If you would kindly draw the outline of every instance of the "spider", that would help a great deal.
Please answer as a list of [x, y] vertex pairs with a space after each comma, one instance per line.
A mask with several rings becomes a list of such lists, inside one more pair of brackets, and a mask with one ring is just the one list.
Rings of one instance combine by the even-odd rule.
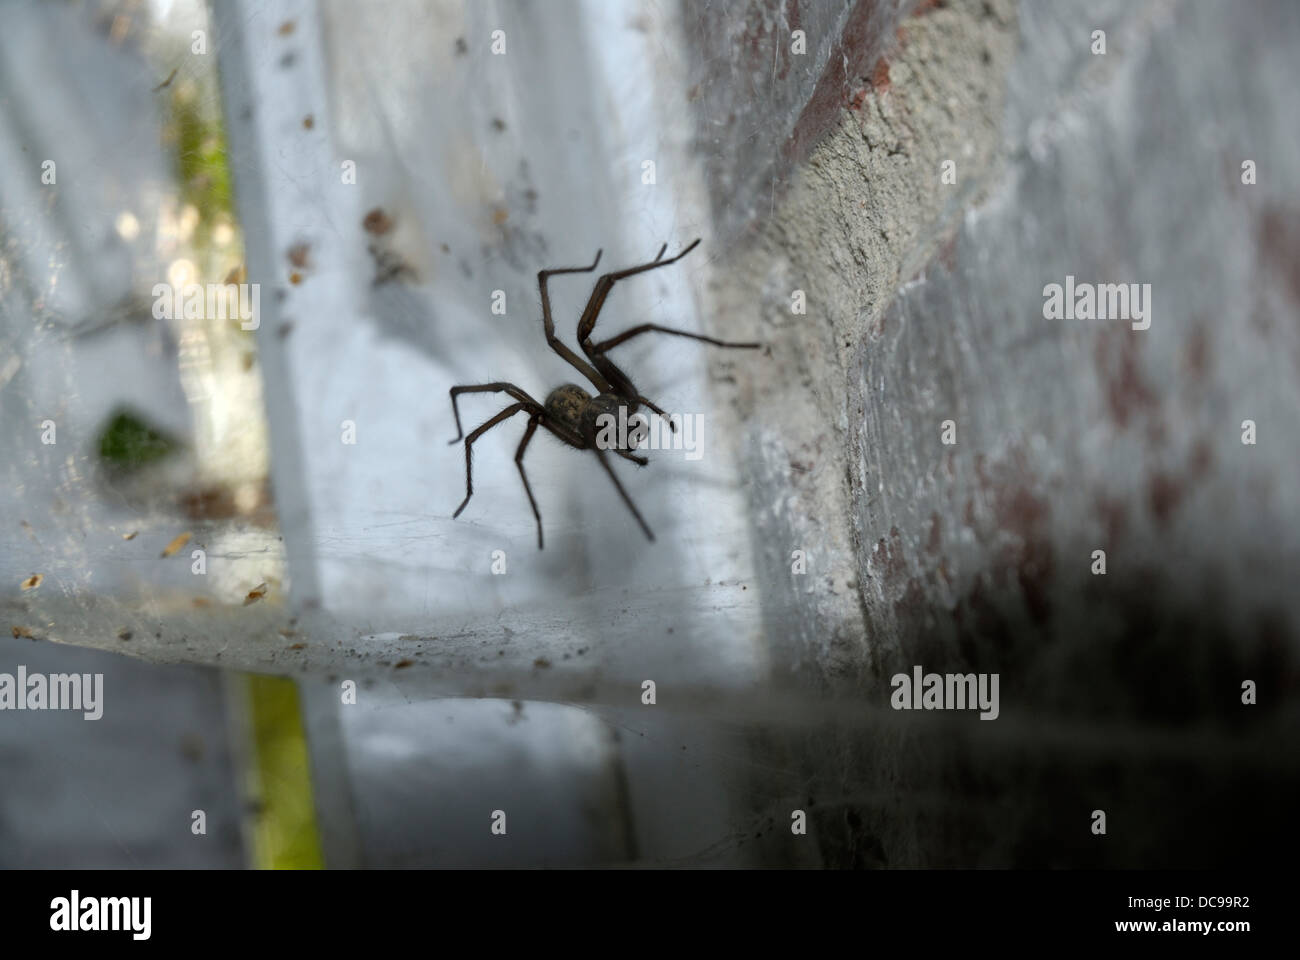
[[[587, 360], [580, 357], [559, 339], [556, 334], [546, 284], [553, 275], [595, 272], [603, 251], [599, 249], [591, 266], [541, 270], [538, 275], [545, 335], [549, 346], [593, 384], [598, 392], [593, 398], [580, 386], [568, 382], [551, 391], [543, 405], [514, 383], [502, 382], [451, 387], [450, 395], [458, 433], [451, 443], [465, 442], [467, 495], [452, 516], [458, 517], [472, 497], [472, 444], [488, 430], [521, 412], [529, 413], [528, 423], [514, 458], [536, 521], [539, 550], [543, 548], [543, 531], [540, 513], [523, 466], [524, 455], [539, 425], [573, 448], [593, 451], [621, 497], [649, 540], [655, 536], [623, 487], [596, 439], [602, 414], [617, 417], [621, 406], [629, 419], [641, 404], [662, 417], [664, 411], [638, 392], [627, 375], [605, 355], [608, 350], [646, 332], [653, 331], [683, 337], [726, 348], [759, 349], [761, 343], [732, 343], [651, 323], [639, 325], [609, 339], [593, 344], [591, 335], [606, 298], [617, 281], [677, 262], [701, 243], [698, 238], [674, 257], [665, 260], [666, 242], [653, 261], [600, 276], [578, 321], [577, 338]], [[456, 399], [461, 393], [504, 392], [516, 401], [464, 437]], [[649, 461], [625, 448], [610, 447], [609, 451], [643, 467]]]

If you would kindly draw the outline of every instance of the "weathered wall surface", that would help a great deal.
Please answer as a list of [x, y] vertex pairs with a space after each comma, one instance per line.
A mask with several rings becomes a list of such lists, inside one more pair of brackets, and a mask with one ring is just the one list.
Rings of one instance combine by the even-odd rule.
[[[770, 332], [771, 356], [762, 380], [740, 402], [739, 416], [748, 426], [746, 473], [751, 480], [766, 551], [762, 559], [770, 582], [789, 585], [787, 593], [772, 592], [770, 611], [789, 638], [788, 663], [832, 677], [856, 676], [880, 649], [886, 624], [876, 615], [863, 621], [863, 603], [873, 588], [859, 561], [874, 540], [846, 519], [864, 499], [855, 451], [864, 407], [848, 395], [877, 319], [900, 285], [955, 226], [961, 211], [978, 199], [998, 155], [1006, 78], [1015, 50], [1015, 6], [1003, 3], [929, 11], [905, 21], [885, 58], [862, 58], [848, 74], [835, 58], [796, 119], [780, 154], [811, 150], [786, 187], [774, 181], [772, 212], [754, 210], [753, 243], [741, 242], [718, 290], [718, 313], [726, 319], [761, 315]], [[791, 553], [798, 549], [808, 554], [808, 575], [791, 577]], [[945, 159], [958, 164], [957, 186], [942, 186], [938, 180]], [[794, 298], [803, 295], [805, 313], [798, 313]], [[852, 35], [844, 43], [875, 45]]]
[[[1300, 12], [1283, 3], [1032, 4], [956, 2], [926, 5], [904, 20], [885, 59], [841, 87], [835, 120], [744, 243], [716, 291], [720, 317], [762, 316], [772, 341], [771, 377], [739, 401], [768, 579], [786, 571], [790, 592], [774, 602], [788, 628], [787, 666], [864, 708], [859, 729], [830, 723], [785, 745], [808, 775], [799, 792], [772, 798], [772, 809], [813, 803], [823, 851], [832, 864], [1204, 865], [1253, 859], [1274, 840], [1300, 776], [1284, 735], [1295, 726], [1299, 490], [1289, 481], [1299, 445], [1300, 137], [1291, 118]], [[994, 723], [888, 711], [890, 676], [918, 665], [939, 672], [999, 672], [1002, 716]], [[1125, 319], [1045, 319], [1044, 286], [1070, 277], [1084, 283], [1150, 283], [1149, 329]], [[1119, 821], [1104, 844], [1088, 831], [1094, 808]], [[791, 549], [811, 549], [808, 576], [789, 576]], [[1242, 706], [1242, 681], [1258, 683], [1259, 704]], [[791, 313], [792, 293], [806, 291], [807, 315]], [[1243, 444], [1244, 420], [1254, 421], [1258, 442]], [[1106, 31], [1106, 53], [1093, 53], [1094, 30]], [[1243, 161], [1254, 162], [1258, 182], [1243, 183]], [[1106, 551], [1106, 574], [1095, 573], [1095, 550]]]

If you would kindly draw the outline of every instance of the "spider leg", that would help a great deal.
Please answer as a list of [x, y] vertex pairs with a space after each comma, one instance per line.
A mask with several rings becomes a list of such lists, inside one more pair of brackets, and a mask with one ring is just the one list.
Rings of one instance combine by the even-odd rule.
[[667, 247], [666, 243], [652, 261], [601, 276], [596, 283], [578, 323], [577, 335], [580, 346], [593, 366], [610, 386], [606, 392], [612, 392], [625, 398], [632, 403], [636, 402], [637, 392], [629, 377], [607, 356], [594, 350], [590, 337], [606, 299], [616, 282], [637, 274], [673, 264], [694, 249], [701, 242], [698, 238], [674, 256], [664, 260], [663, 255]]
[[599, 278], [579, 321], [577, 335], [586, 353], [591, 356], [589, 338], [603, 304], [614, 284], [618, 281], [643, 272], [672, 264], [684, 257], [701, 242], [698, 238], [673, 257], [661, 259], [667, 247], [666, 243], [653, 261], [619, 271], [605, 274]]
[[450, 394], [458, 435], [448, 443], [454, 444], [460, 441], [464, 435], [459, 417], [457, 401], [458, 395], [462, 393], [491, 392], [505, 392], [523, 405], [538, 411], [543, 410], [542, 406], [523, 390], [515, 385], [507, 382], [497, 382], [488, 384], [476, 385], [456, 386], [451, 388]]
[[549, 346], [593, 384], [599, 392], [607, 392], [611, 386], [594, 368], [575, 353], [556, 336], [547, 286], [548, 277], [559, 274], [582, 273], [594, 272], [600, 260], [603, 250], [599, 250], [592, 264], [587, 267], [574, 267], [543, 270], [538, 273], [538, 281], [541, 297], [545, 335]]
[[677, 429], [676, 424], [671, 420], [666, 412], [644, 396], [638, 396], [637, 401], [646, 406], [654, 413], [664, 420], [668, 424], [671, 431], [675, 433]]
[[523, 466], [523, 458], [528, 445], [534, 435], [541, 415], [534, 413], [530, 418], [527, 428], [516, 453], [515, 460], [528, 498], [536, 519], [539, 550], [543, 549], [543, 531], [540, 513]]
[[651, 323], [646, 323], [630, 329], [621, 334], [609, 339], [593, 345], [592, 350], [597, 353], [603, 353], [609, 349], [646, 332], [655, 331], [696, 340], [720, 347], [731, 348], [757, 349], [762, 347], [762, 343], [754, 342], [729, 342], [698, 334], [666, 327]]
[[[715, 338], [666, 327], [657, 324], [647, 323], [630, 329], [614, 337], [591, 346], [587, 353], [591, 355], [603, 355], [609, 349], [646, 332], [659, 332], [691, 339], [726, 348], [758, 349], [762, 347], [762, 343], [752, 342], [743, 343], [722, 341]], [[676, 425], [668, 419], [664, 411], [644, 396], [638, 396], [636, 399], [668, 422], [671, 430], [676, 433]]]
[[647, 458], [632, 454], [627, 451], [619, 449], [614, 449], [613, 452], [622, 457], [636, 463], [640, 466], [646, 466], [649, 462]]
[[654, 535], [618, 479], [611, 466], [601, 450], [597, 448], [593, 449], [601, 464], [610, 477], [623, 500], [636, 519], [649, 540], [654, 541]]
[[520, 402], [506, 408], [478, 427], [465, 440], [467, 493], [465, 498], [453, 514], [453, 519], [458, 517], [468, 503], [473, 494], [472, 479], [472, 444], [480, 436], [494, 426], [523, 410], [528, 408], [528, 403]]

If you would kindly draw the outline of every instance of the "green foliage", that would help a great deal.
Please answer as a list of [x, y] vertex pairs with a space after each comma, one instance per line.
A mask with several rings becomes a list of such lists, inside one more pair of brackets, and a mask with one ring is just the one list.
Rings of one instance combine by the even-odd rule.
[[197, 229], [203, 237], [211, 230], [223, 213], [228, 220], [233, 220], [231, 181], [225, 132], [219, 116], [214, 119], [205, 117], [200, 98], [192, 93], [184, 93], [178, 89], [171, 98], [172, 117], [169, 138], [175, 143], [178, 180], [183, 201], [193, 204], [200, 216]]
[[148, 425], [144, 420], [125, 409], [118, 409], [112, 414], [100, 435], [99, 444], [99, 454], [102, 461], [111, 467], [123, 471], [132, 471], [165, 458], [176, 450], [179, 443], [165, 433]]

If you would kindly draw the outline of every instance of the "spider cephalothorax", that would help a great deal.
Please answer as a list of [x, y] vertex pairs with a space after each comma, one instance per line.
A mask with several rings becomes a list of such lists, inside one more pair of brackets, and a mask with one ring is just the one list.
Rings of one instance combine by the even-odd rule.
[[[593, 344], [590, 337], [607, 295], [618, 280], [678, 261], [701, 242], [697, 239], [673, 258], [663, 259], [666, 243], [653, 261], [599, 277], [579, 321], [577, 333], [586, 361], [559, 340], [555, 333], [547, 287], [548, 277], [558, 274], [593, 272], [600, 261], [601, 250], [590, 266], [542, 270], [538, 275], [545, 334], [550, 347], [592, 383], [598, 392], [594, 397], [575, 384], [565, 384], [553, 390], [542, 405], [516, 385], [504, 382], [452, 387], [450, 393], [458, 434], [452, 443], [465, 439], [467, 495], [452, 517], [459, 516], [472, 496], [472, 443], [486, 431], [520, 412], [527, 412], [530, 420], [514, 457], [537, 523], [539, 550], [544, 546], [540, 514], [523, 466], [523, 455], [539, 425], [573, 448], [593, 450], [624, 501], [649, 539], [655, 538], [604, 456], [608, 451], [643, 466], [649, 461], [615, 445], [607, 446], [599, 442], [603, 416], [631, 418], [641, 404], [660, 416], [665, 412], [637, 391], [626, 374], [605, 356], [607, 350], [645, 332], [655, 331], [693, 339], [722, 347], [757, 349], [760, 343], [733, 343], [653, 324], [642, 324], [610, 339]], [[504, 392], [516, 401], [464, 437], [457, 405], [459, 393]]]

